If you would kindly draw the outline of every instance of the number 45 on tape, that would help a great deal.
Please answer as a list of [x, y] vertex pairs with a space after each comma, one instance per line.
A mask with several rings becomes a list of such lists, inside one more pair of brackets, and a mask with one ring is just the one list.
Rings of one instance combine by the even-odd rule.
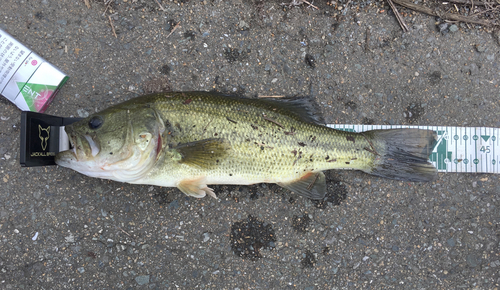
[[393, 125], [347, 125], [331, 124], [327, 126], [340, 130], [355, 132], [360, 132], [378, 129], [413, 128], [432, 130], [437, 133], [438, 140], [430, 156], [430, 160], [438, 170], [440, 172], [488, 173], [500, 173], [499, 160], [500, 151], [499, 128], [483, 127], [462, 127], [440, 126], [415, 126]]

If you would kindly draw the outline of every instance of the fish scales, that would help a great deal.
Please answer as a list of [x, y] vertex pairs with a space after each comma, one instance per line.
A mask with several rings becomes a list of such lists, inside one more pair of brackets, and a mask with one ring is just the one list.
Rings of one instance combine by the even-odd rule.
[[437, 170], [428, 162], [428, 157], [436, 141], [435, 133], [427, 130], [409, 129], [377, 130], [360, 133], [339, 131], [318, 124], [307, 100], [301, 99], [272, 100], [266, 99], [249, 99], [204, 92], [179, 92], [142, 96], [111, 107], [66, 127], [73, 148], [56, 155], [56, 163], [90, 176], [131, 183], [176, 187], [189, 196], [202, 197], [207, 194], [216, 197], [209, 184], [240, 184], [245, 185], [264, 182], [277, 184], [309, 198], [322, 199], [326, 191], [326, 183], [323, 171], [331, 169], [357, 169], [370, 174], [393, 179], [412, 181], [429, 181], [435, 179]]
[[228, 141], [231, 149], [229, 155], [213, 167], [208, 169], [179, 164], [175, 171], [171, 169], [171, 164], [157, 167], [158, 172], [152, 172], [150, 179], [159, 178], [164, 175], [193, 176], [206, 175], [208, 184], [234, 184], [234, 182], [249, 184], [264, 182], [286, 182], [295, 180], [310, 171], [317, 172], [329, 169], [360, 169], [369, 167], [373, 163], [374, 155], [362, 148], [371, 146], [364, 137], [358, 134], [335, 130], [312, 123], [306, 123], [297, 116], [280, 110], [274, 103], [251, 102], [254, 100], [222, 97], [218, 95], [204, 95], [197, 97], [179, 94], [167, 99], [160, 95], [143, 102], [149, 102], [156, 108], [163, 120], [173, 125], [171, 143], [188, 143], [210, 138], [220, 138]]

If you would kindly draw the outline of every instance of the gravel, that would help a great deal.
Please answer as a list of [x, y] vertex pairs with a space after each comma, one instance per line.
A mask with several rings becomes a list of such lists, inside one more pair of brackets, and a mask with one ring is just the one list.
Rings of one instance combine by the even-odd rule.
[[[437, 181], [424, 184], [387, 180], [352, 171], [327, 172], [328, 199], [320, 202], [307, 200], [272, 184], [245, 186], [213, 186], [220, 199], [192, 199], [171, 188], [126, 184], [90, 178], [57, 166], [22, 168], [19, 164], [20, 111], [6, 100], [0, 97], [0, 289], [107, 289], [128, 288], [191, 289], [329, 289], [333, 288], [490, 289], [499, 288], [498, 224], [500, 220], [499, 174], [440, 174]], [[360, 9], [342, 9], [348, 2], [314, 2], [319, 11], [305, 4], [291, 7], [281, 5], [281, 1], [159, 1], [165, 11], [154, 1], [113, 1], [106, 8], [102, 1], [72, 1], [23, 1], [5, 0], [0, 11], [0, 26], [71, 77], [48, 108], [47, 114], [63, 116], [84, 116], [144, 93], [161, 90], [212, 90], [248, 97], [278, 95], [311, 97], [319, 104], [326, 123], [360, 123], [498, 127], [500, 70], [498, 32], [491, 33], [474, 25], [450, 24], [441, 32], [435, 18], [407, 11], [404, 18], [411, 30], [404, 34], [384, 2], [360, 1]]]

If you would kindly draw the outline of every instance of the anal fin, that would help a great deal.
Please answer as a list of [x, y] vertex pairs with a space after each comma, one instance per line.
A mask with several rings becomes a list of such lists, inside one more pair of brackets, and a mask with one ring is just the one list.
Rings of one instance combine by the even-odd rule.
[[177, 188], [185, 194], [192, 197], [199, 198], [204, 198], [207, 194], [212, 197], [217, 199], [217, 197], [211, 188], [208, 187], [206, 183], [206, 179], [203, 175], [202, 177], [191, 179], [183, 179], [177, 184]]
[[325, 176], [323, 172], [308, 172], [297, 180], [291, 182], [285, 183], [279, 183], [277, 184], [296, 193], [311, 199], [318, 200], [323, 199], [326, 193], [326, 180]]

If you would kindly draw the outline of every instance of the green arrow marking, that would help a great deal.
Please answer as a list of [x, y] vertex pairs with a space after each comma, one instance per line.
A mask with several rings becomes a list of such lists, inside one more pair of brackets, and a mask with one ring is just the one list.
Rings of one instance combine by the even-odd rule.
[[490, 136], [486, 135], [481, 135], [481, 138], [486, 142], [489, 140]]
[[436, 146], [433, 151], [434, 151], [429, 157], [430, 161], [435, 162], [436, 162], [436, 166], [438, 170], [446, 170], [447, 168], [447, 160], [451, 160], [452, 155], [452, 151], [447, 151], [447, 142], [446, 138], [442, 137], [445, 132], [446, 131], [437, 131], [438, 136], [440, 137]]

